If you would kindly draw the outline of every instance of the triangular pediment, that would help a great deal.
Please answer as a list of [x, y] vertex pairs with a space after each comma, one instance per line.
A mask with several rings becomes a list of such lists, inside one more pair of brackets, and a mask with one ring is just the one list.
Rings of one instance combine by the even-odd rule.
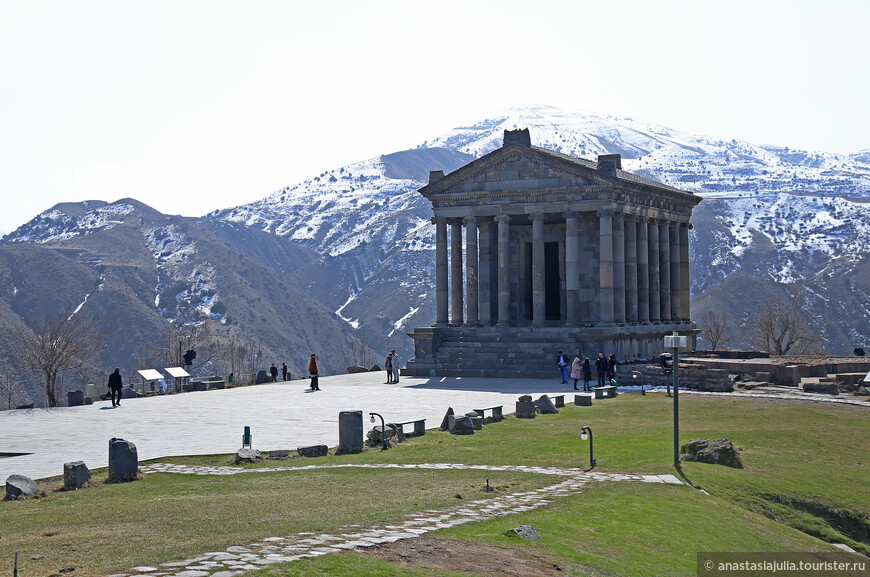
[[574, 189], [606, 185], [607, 181], [596, 171], [594, 162], [577, 159], [535, 147], [506, 146], [468, 164], [421, 189], [421, 193], [428, 197], [444, 194], [461, 193], [569, 189]]

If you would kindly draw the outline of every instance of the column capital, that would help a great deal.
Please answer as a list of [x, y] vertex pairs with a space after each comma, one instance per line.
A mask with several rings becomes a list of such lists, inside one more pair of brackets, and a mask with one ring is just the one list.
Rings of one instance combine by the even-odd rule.
[[579, 216], [579, 212], [577, 211], [567, 211], [562, 213], [562, 217], [566, 219], [574, 218], [578, 218]]
[[477, 224], [478, 220], [476, 216], [465, 216], [467, 217], [463, 217], [462, 222], [464, 224]]
[[501, 222], [510, 222], [510, 216], [508, 215], [498, 215], [494, 217], [495, 221], [500, 223]]
[[613, 208], [607, 207], [606, 208], [602, 208], [596, 211], [596, 214], [599, 218], [604, 217], [613, 217], [615, 212]]
[[544, 218], [544, 214], [542, 213], [533, 213], [528, 216], [530, 216], [532, 221], [540, 221], [542, 222]]
[[447, 222], [447, 218], [443, 217], [432, 217], [430, 220], [432, 224], [438, 225], [439, 224], [446, 224]]

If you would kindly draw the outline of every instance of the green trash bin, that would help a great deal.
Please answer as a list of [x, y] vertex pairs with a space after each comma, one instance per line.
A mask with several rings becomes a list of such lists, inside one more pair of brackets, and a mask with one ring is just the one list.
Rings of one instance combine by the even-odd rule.
[[250, 426], [245, 426], [244, 429], [243, 435], [242, 448], [251, 448], [251, 435]]

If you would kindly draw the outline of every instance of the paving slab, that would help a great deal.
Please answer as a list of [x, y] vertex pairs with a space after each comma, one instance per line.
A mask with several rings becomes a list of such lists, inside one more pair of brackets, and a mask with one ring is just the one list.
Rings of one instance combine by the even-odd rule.
[[388, 421], [399, 422], [427, 418], [427, 428], [437, 428], [449, 405], [462, 414], [480, 406], [504, 405], [505, 414], [514, 412], [516, 398], [521, 395], [564, 394], [572, 387], [559, 384], [557, 373], [552, 380], [421, 377], [402, 377], [399, 384], [385, 384], [383, 372], [320, 377], [320, 392], [309, 392], [307, 379], [245, 387], [123, 400], [121, 407], [113, 408], [108, 400], [76, 407], [0, 411], [0, 454], [27, 453], [20, 456], [0, 458], [0, 484], [11, 474], [21, 474], [36, 479], [63, 475], [63, 463], [82, 460], [91, 470], [108, 466], [108, 441], [115, 436], [136, 444], [140, 461], [162, 457], [236, 452], [241, 446], [243, 428], [250, 425], [254, 448], [264, 451], [283, 449], [291, 451], [300, 446], [323, 444], [333, 447], [338, 445], [338, 415], [341, 410], [363, 410], [367, 428], [369, 412], [379, 412]]

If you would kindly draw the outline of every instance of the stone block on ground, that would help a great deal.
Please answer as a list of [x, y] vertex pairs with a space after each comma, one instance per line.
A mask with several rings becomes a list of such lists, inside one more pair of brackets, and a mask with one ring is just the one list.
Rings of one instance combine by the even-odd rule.
[[535, 406], [539, 409], [542, 414], [557, 414], [558, 410], [553, 402], [548, 395], [544, 394], [535, 402]]
[[306, 457], [313, 458], [327, 456], [328, 454], [328, 445], [313, 445], [315, 446], [300, 447], [296, 449], [300, 457]]
[[375, 364], [368, 369], [370, 373], [371, 372], [378, 372], [382, 370], [383, 370], [379, 365]]
[[693, 439], [682, 445], [680, 449], [681, 460], [723, 465], [735, 468], [743, 468], [742, 461], [738, 452], [731, 441], [727, 439], [718, 439], [712, 442], [706, 439], [700, 438], [698, 439]]
[[383, 446], [385, 437], [388, 443], [389, 443], [392, 438], [396, 436], [397, 430], [395, 426], [390, 424], [383, 428], [379, 425], [371, 429], [367, 434], [367, 439], [366, 444], [370, 447], [378, 447]]
[[469, 435], [474, 433], [475, 429], [471, 418], [467, 416], [454, 417], [450, 416], [450, 433], [456, 435]]
[[540, 534], [530, 525], [520, 525], [520, 526], [510, 529], [505, 534], [509, 536], [515, 535], [523, 539], [530, 540], [541, 540]]
[[556, 408], [560, 408], [565, 406], [565, 395], [557, 395], [553, 397], [553, 401]]
[[529, 395], [529, 401], [517, 401], [516, 404], [515, 416], [518, 418], [525, 418], [530, 419], [536, 417], [536, 406]]
[[90, 479], [91, 475], [87, 465], [82, 461], [69, 462], [64, 464], [63, 474], [64, 480], [64, 490], [75, 490], [83, 487]]
[[288, 451], [279, 449], [280, 450], [276, 450], [270, 451], [269, 455], [266, 459], [273, 460], [284, 460], [290, 458]]
[[819, 381], [815, 382], [812, 381], [808, 382], [802, 382], [801, 387], [804, 392], [828, 394], [833, 395], [839, 395], [839, 385], [835, 382], [823, 382]]
[[94, 401], [93, 401], [92, 397], [85, 397], [84, 400], [84, 404], [87, 405], [92, 405]]
[[121, 398], [124, 399], [138, 398], [139, 394], [135, 390], [130, 387], [123, 387], [121, 394]]
[[260, 370], [257, 374], [255, 380], [255, 384], [262, 384], [268, 382], [269, 376], [266, 370]]
[[21, 499], [39, 494], [39, 489], [37, 484], [31, 479], [23, 475], [19, 475], [15, 474], [8, 477], [6, 481], [6, 486], [5, 499], [10, 500]]
[[248, 448], [243, 448], [238, 450], [234, 458], [234, 463], [238, 465], [239, 464], [254, 463], [262, 461], [262, 456], [259, 450]]
[[68, 391], [67, 396], [68, 406], [72, 407], [84, 405], [84, 391]]
[[363, 415], [361, 410], [355, 411], [341, 411], [339, 414], [339, 445], [336, 452], [338, 454], [353, 454], [362, 452], [364, 440], [363, 437]]
[[575, 406], [592, 406], [592, 402], [593, 396], [592, 394], [574, 394], [574, 402]]
[[109, 442], [108, 477], [109, 482], [116, 482], [136, 480], [138, 475], [138, 455], [136, 447], [133, 443], [119, 438], [112, 438]]
[[368, 369], [364, 367], [356, 365], [357, 366], [350, 366], [346, 368], [347, 373], [350, 374], [354, 374], [368, 372]]
[[454, 416], [454, 411], [452, 407], [449, 407], [443, 419], [439, 428], [440, 431], [447, 431], [450, 429], [450, 425], [449, 421], [450, 417]]

